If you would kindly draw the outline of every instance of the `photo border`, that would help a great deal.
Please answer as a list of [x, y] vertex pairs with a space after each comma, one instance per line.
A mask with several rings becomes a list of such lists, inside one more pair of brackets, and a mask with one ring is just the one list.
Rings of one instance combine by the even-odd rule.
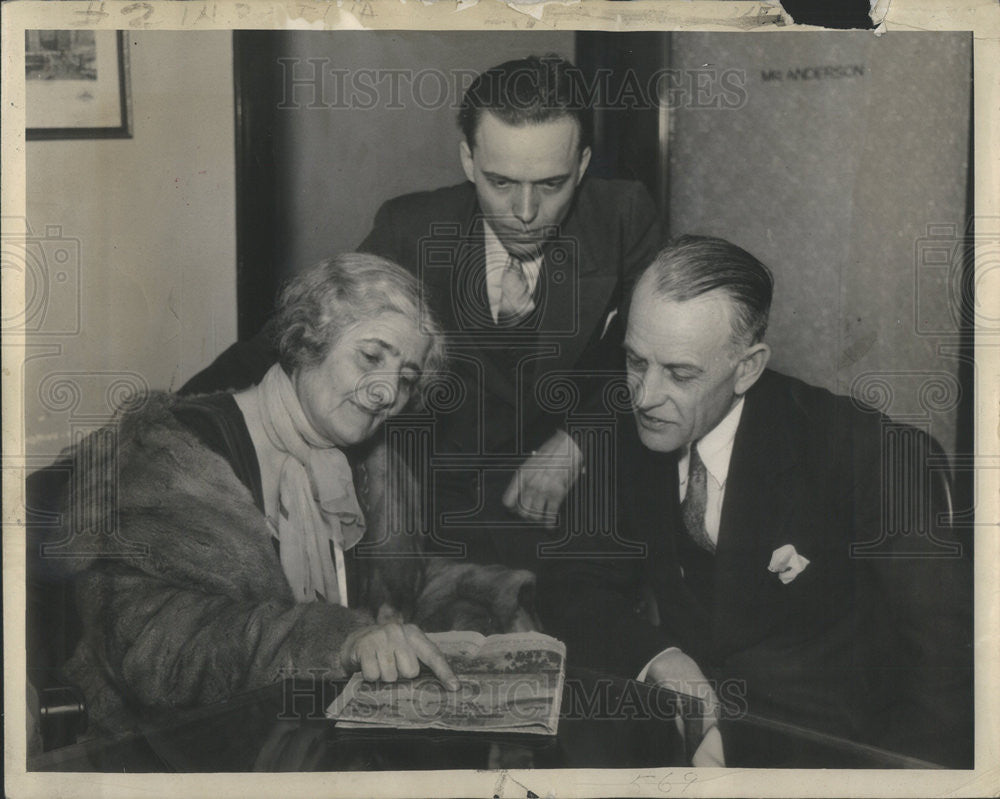
[[[24, 506], [23, 472], [3, 465], [4, 672], [6, 793], [11, 796], [235, 796], [312, 795], [335, 796], [526, 796], [529, 790], [538, 796], [869, 796], [996, 795], [1000, 781], [998, 631], [997, 573], [1000, 562], [1000, 539], [997, 533], [1000, 463], [997, 416], [1000, 399], [997, 338], [976, 335], [976, 490], [976, 769], [968, 771], [915, 772], [754, 769], [659, 769], [397, 772], [348, 772], [316, 774], [26, 774], [24, 671], [24, 637], [25, 557], [17, 511]], [[489, 0], [426, 3], [373, 0], [319, 4], [167, 2], [6, 2], [2, 19], [3, 181], [1, 204], [3, 217], [25, 215], [24, 29], [90, 27], [116, 30], [337, 29], [642, 30], [765, 31], [781, 36], [822, 29], [792, 25], [778, 6], [755, 2], [647, 0], [625, 3], [595, 0], [518, 5]], [[894, 30], [971, 30], [974, 36], [975, 216], [1000, 229], [1000, 101], [1000, 9], [986, 0], [941, 3], [937, 0], [895, 0], [872, 35], [891, 35]], [[23, 341], [3, 341], [3, 453], [16, 451], [25, 434], [22, 389]], [[999, 307], [1000, 269], [985, 251], [976, 253], [977, 299], [981, 307]], [[3, 277], [3, 317], [24, 303], [24, 280], [5, 271]]]

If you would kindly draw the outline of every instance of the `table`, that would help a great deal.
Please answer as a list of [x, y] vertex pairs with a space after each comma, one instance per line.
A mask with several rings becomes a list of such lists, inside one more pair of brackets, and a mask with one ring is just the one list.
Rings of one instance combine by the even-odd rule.
[[[567, 668], [558, 735], [463, 733], [432, 730], [341, 730], [325, 717], [325, 709], [343, 688], [344, 683], [303, 680], [289, 680], [238, 696], [223, 703], [177, 713], [163, 723], [132, 734], [88, 741], [29, 758], [28, 771], [169, 772], [343, 771], [527, 768], [648, 768], [690, 765], [691, 741], [681, 736], [676, 718], [684, 699], [669, 691], [587, 669]], [[752, 716], [720, 722], [728, 765], [741, 767], [926, 768], [933, 765], [789, 724]]]

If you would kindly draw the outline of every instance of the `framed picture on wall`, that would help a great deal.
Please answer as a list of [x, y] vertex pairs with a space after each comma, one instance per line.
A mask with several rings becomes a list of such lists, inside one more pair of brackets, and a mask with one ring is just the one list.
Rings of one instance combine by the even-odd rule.
[[130, 138], [132, 134], [127, 35], [121, 31], [71, 30], [27, 30], [25, 36], [26, 138], [30, 140], [96, 138]]

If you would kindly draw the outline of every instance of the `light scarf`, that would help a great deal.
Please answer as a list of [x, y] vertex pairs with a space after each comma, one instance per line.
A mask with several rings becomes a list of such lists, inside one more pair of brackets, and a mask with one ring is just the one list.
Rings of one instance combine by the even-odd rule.
[[365, 520], [355, 492], [352, 471], [344, 453], [322, 437], [306, 418], [291, 380], [278, 363], [265, 374], [258, 387], [259, 406], [264, 430], [271, 445], [287, 455], [282, 465], [279, 480], [279, 504], [277, 526], [281, 565], [298, 603], [316, 601], [318, 592], [329, 603], [348, 604], [343, 552], [352, 548], [365, 534]]

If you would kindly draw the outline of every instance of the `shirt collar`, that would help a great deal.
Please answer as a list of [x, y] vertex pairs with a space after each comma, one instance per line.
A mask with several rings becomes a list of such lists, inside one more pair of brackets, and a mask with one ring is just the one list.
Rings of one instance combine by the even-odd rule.
[[[721, 421], [698, 442], [697, 447], [699, 455], [708, 472], [719, 486], [724, 486], [727, 478], [736, 433], [744, 405], [744, 398], [741, 397]], [[681, 460], [681, 466], [686, 466], [690, 453], [689, 447]], [[685, 467], [680, 473], [686, 475], [687, 471]]]
[[[500, 269], [505, 268], [511, 255], [503, 245], [490, 224], [487, 218], [484, 222], [484, 246], [486, 257], [487, 269]], [[540, 267], [543, 256], [541, 254], [530, 260], [521, 259], [522, 267], [530, 274], [537, 274]]]

